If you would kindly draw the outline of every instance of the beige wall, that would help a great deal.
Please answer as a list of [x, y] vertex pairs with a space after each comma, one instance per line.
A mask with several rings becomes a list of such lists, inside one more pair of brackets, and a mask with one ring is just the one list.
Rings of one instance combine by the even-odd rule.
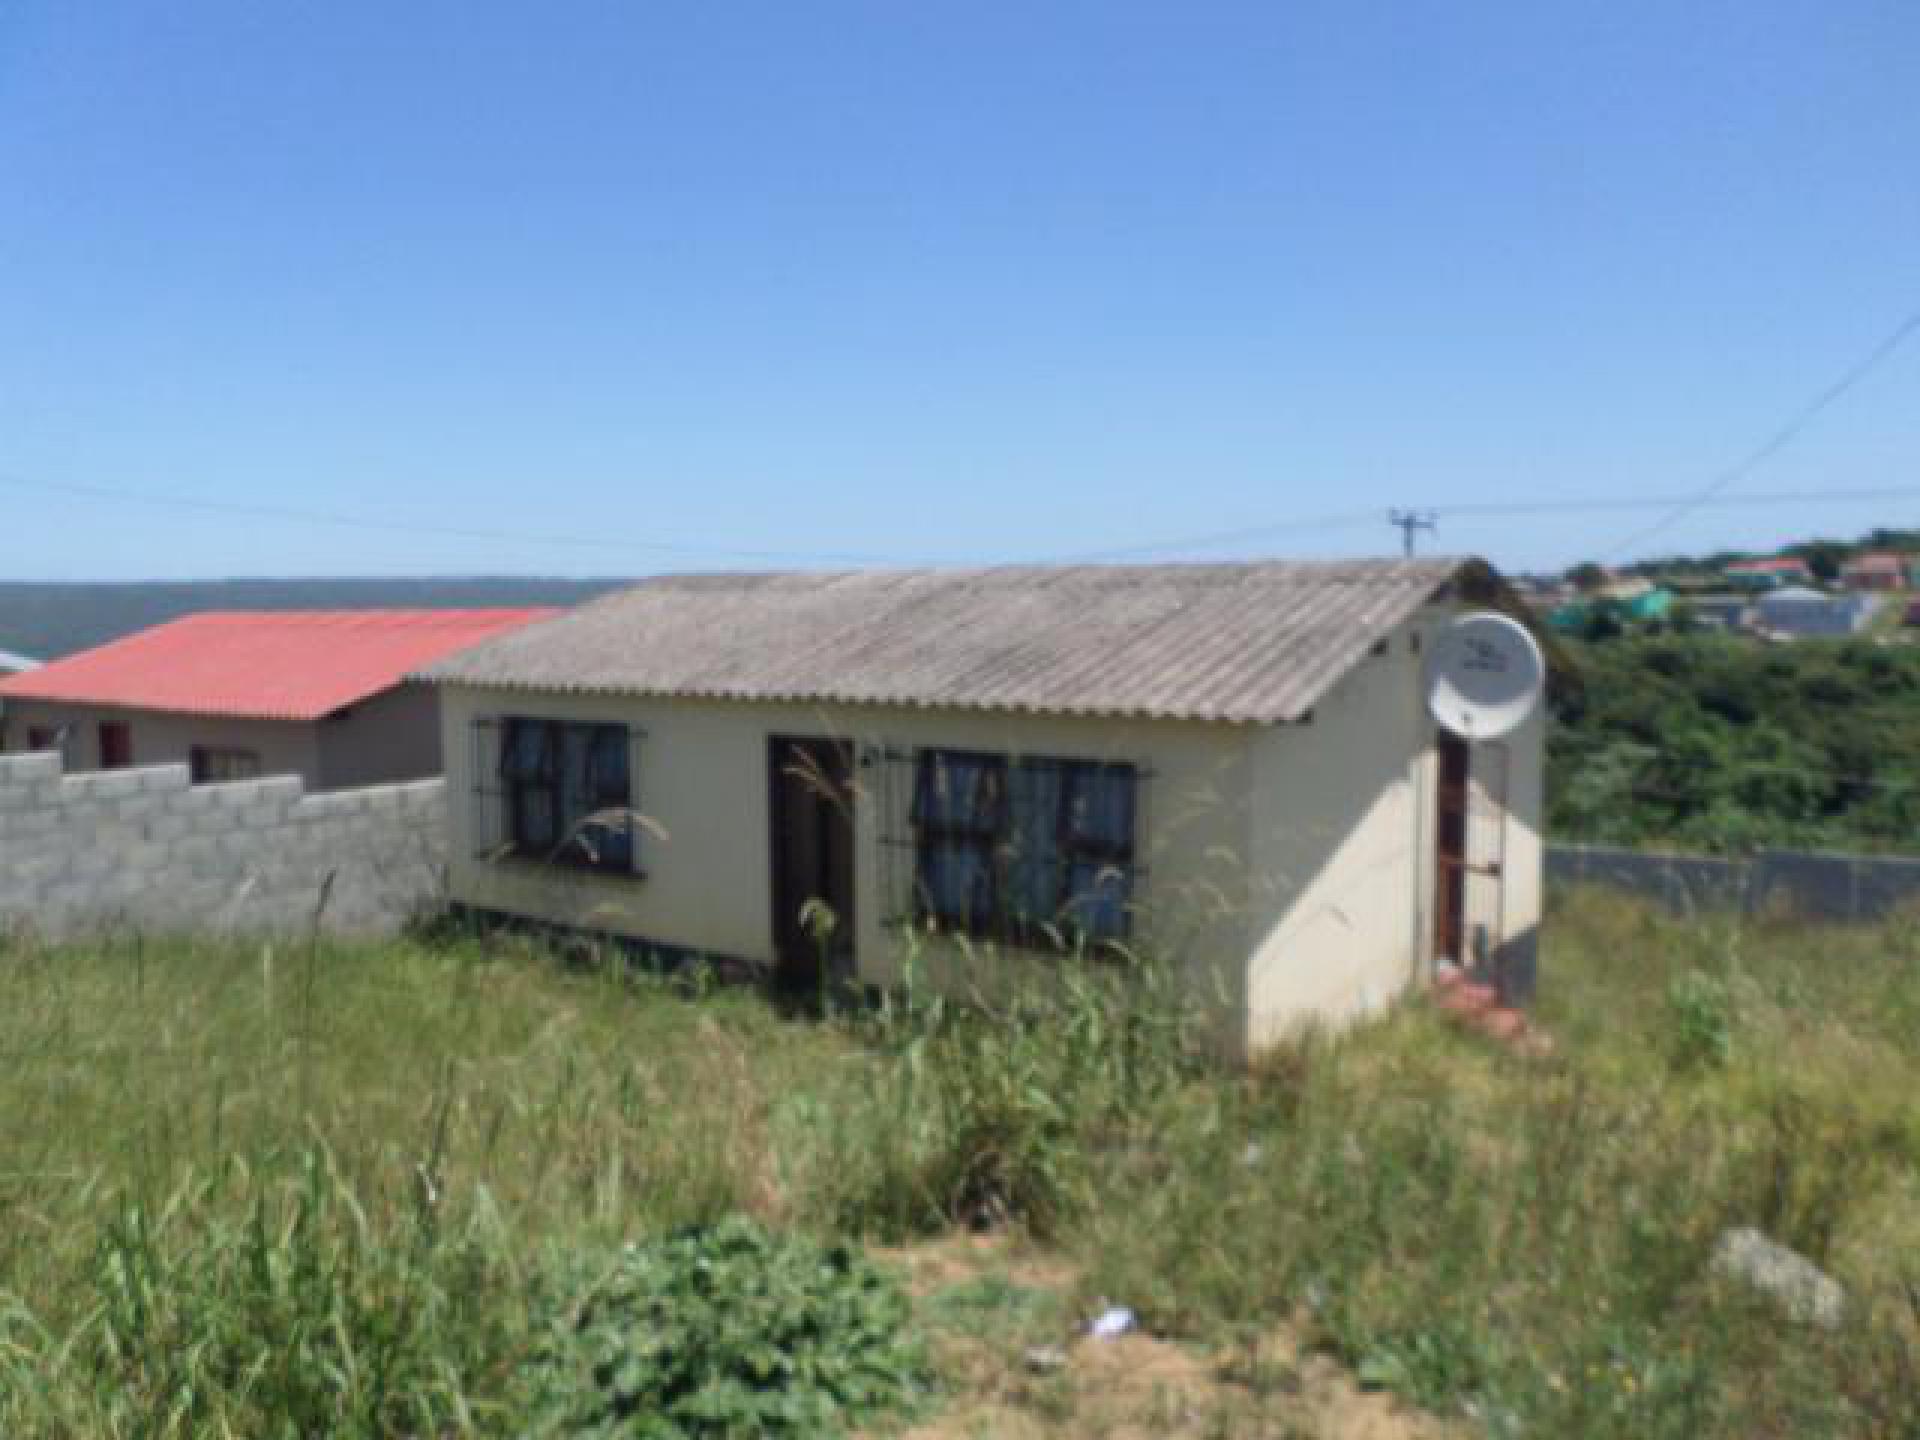
[[[1148, 721], [1129, 722], [878, 707], [823, 707], [552, 695], [448, 686], [442, 694], [443, 747], [448, 763], [452, 898], [475, 907], [764, 963], [773, 962], [766, 741], [775, 734], [851, 739], [863, 756], [855, 808], [856, 964], [862, 979], [883, 985], [897, 978], [903, 949], [891, 922], [905, 912], [912, 852], [883, 840], [906, 840], [911, 767], [875, 757], [930, 745], [1133, 762], [1150, 772], [1141, 792], [1137, 942], [1183, 967], [1203, 995], [1219, 1005], [1223, 1036], [1236, 1048], [1265, 1045], [1310, 1019], [1338, 1021], [1383, 1005], [1426, 971], [1432, 885], [1433, 728], [1423, 705], [1424, 656], [1438, 613], [1414, 621], [1334, 688], [1307, 723], [1279, 728]], [[482, 859], [473, 768], [475, 721], [515, 715], [622, 723], [640, 730], [634, 802], [657, 832], [641, 836], [637, 877], [614, 877]], [[1509, 935], [1538, 920], [1539, 721], [1511, 744], [1505, 909]], [[983, 972], [1049, 970], [1046, 957], [1016, 954], [988, 959], [937, 947], [919, 952], [927, 971], [951, 984], [978, 984]]]
[[[1221, 725], [1114, 722], [869, 707], [830, 708], [518, 694], [449, 687], [443, 693], [443, 747], [448, 758], [452, 896], [473, 906], [765, 963], [773, 958], [767, 743], [770, 736], [827, 736], [854, 741], [860, 754], [855, 809], [855, 957], [861, 978], [881, 985], [896, 979], [903, 954], [898, 934], [888, 926], [905, 912], [912, 872], [912, 853], [882, 840], [906, 838], [912, 767], [883, 755], [936, 745], [1041, 755], [1130, 761], [1151, 771], [1142, 787], [1139, 857], [1146, 867], [1137, 939], [1183, 965], [1219, 967], [1222, 958], [1244, 954], [1246, 942], [1244, 852], [1247, 805], [1247, 731]], [[477, 859], [480, 824], [471, 769], [475, 719], [516, 714], [622, 723], [640, 729], [634, 803], [658, 832], [641, 836], [638, 864], [646, 878], [613, 877]], [[1224, 987], [1231, 1010], [1239, 1009], [1237, 965], [1195, 978], [1211, 993]], [[954, 972], [959, 956], [936, 945], [920, 951], [920, 960], [936, 977]], [[1017, 956], [1010, 964], [1047, 964], [1037, 957]]]
[[130, 727], [135, 766], [187, 762], [193, 746], [245, 749], [259, 755], [262, 775], [299, 775], [310, 792], [421, 779], [440, 774], [438, 696], [430, 686], [404, 685], [319, 722], [280, 721], [15, 700], [5, 701], [4, 750], [26, 751], [31, 727], [72, 725], [63, 760], [71, 773], [100, 768], [99, 725], [118, 720]]
[[338, 789], [424, 778], [442, 773], [438, 693], [434, 688], [409, 682], [321, 720], [317, 727], [320, 776], [317, 788]]
[[129, 724], [135, 766], [186, 762], [194, 745], [248, 749], [260, 754], [262, 775], [299, 774], [311, 789], [318, 786], [319, 758], [314, 726], [300, 723], [57, 704], [39, 701], [9, 700], [5, 702], [7, 750], [17, 752], [28, 749], [29, 727], [72, 725], [63, 761], [71, 774], [100, 768], [98, 730], [102, 722], [117, 721]]
[[[1386, 653], [1363, 661], [1317, 706], [1309, 724], [1266, 730], [1255, 740], [1252, 844], [1255, 932], [1249, 967], [1248, 1044], [1256, 1051], [1308, 1023], [1338, 1023], [1377, 1011], [1432, 970], [1435, 883], [1437, 754], [1435, 727], [1425, 707], [1425, 656], [1450, 614], [1438, 609], [1417, 617], [1388, 640]], [[1500, 877], [1469, 882], [1467, 921], [1486, 923], [1494, 947], [1529, 935], [1540, 920], [1545, 707], [1498, 747], [1476, 746], [1471, 757], [1476, 798], [1468, 842], [1470, 862], [1500, 861]]]

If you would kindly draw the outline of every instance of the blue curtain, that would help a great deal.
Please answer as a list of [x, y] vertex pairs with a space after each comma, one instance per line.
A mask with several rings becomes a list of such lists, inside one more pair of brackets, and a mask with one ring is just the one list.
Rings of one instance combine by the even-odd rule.
[[1125, 936], [1131, 897], [1137, 772], [1129, 765], [1075, 765], [1069, 773], [1060, 821], [1061, 844], [1073, 856], [1066, 870], [1066, 919], [1091, 940], [1111, 940]]
[[509, 792], [512, 843], [517, 851], [544, 857], [552, 852], [560, 837], [559, 818], [555, 812], [552, 785], [554, 758], [552, 753], [553, 727], [540, 721], [511, 721], [502, 751], [501, 767]]
[[1062, 896], [1060, 815], [1067, 784], [1064, 770], [1056, 764], [1023, 763], [1014, 770], [1010, 783], [1011, 823], [1005, 849], [1007, 885], [1006, 900], [1009, 917], [1024, 925], [1051, 925], [1060, 919]]

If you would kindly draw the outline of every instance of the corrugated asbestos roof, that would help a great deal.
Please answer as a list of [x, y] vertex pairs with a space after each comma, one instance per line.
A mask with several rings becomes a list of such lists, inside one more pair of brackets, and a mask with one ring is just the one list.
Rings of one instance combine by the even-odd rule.
[[123, 708], [306, 721], [315, 720], [402, 683], [408, 672], [485, 639], [560, 612], [550, 609], [208, 612], [182, 618], [0, 681], [0, 697], [105, 705]]
[[427, 667], [420, 678], [458, 684], [548, 691], [767, 701], [830, 702], [1254, 722], [1298, 720], [1366, 652], [1468, 566], [1485, 573], [1479, 562], [1423, 557], [1409, 560], [679, 576], [659, 577]]

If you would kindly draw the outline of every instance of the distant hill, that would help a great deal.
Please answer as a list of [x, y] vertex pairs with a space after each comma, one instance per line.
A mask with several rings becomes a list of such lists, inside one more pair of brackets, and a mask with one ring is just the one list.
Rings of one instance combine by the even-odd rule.
[[631, 582], [617, 579], [462, 577], [409, 579], [257, 579], [173, 582], [95, 583], [0, 582], [0, 648], [42, 659], [54, 659], [183, 615], [199, 611], [381, 608], [479, 608], [577, 604]]

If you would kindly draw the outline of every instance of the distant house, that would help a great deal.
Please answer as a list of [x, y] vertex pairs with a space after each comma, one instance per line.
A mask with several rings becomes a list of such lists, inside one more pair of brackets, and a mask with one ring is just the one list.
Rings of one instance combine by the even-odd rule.
[[1910, 561], [1908, 557], [1890, 552], [1875, 552], [1857, 556], [1843, 563], [1840, 569], [1840, 581], [1846, 589], [1859, 592], [1885, 592], [1905, 590], [1910, 586]]
[[242, 779], [264, 774], [298, 774], [316, 791], [424, 777], [442, 769], [437, 698], [432, 688], [406, 682], [408, 671], [558, 612], [547, 610], [391, 610], [320, 612], [216, 612], [183, 618], [0, 680], [0, 750], [60, 749], [72, 770], [110, 769], [136, 764], [187, 763], [196, 782]]
[[1708, 594], [1688, 597], [1686, 604], [1695, 622], [1700, 625], [1733, 631], [1747, 624], [1754, 601], [1751, 597], [1742, 595], [1718, 595]]
[[1744, 590], [1763, 590], [1788, 586], [1811, 586], [1815, 579], [1809, 564], [1800, 557], [1782, 556], [1731, 562], [1723, 567], [1722, 574], [1729, 587]]
[[39, 668], [40, 662], [29, 657], [10, 651], [0, 650], [0, 676], [11, 675]]
[[1841, 637], [1857, 633], [1864, 627], [1879, 605], [1878, 597], [1866, 594], [1831, 595], [1804, 587], [1791, 587], [1762, 594], [1754, 604], [1754, 623], [1760, 630], [1791, 638]]
[[1364, 562], [661, 577], [425, 668], [442, 690], [454, 899], [471, 912], [603, 933], [643, 948], [741, 963], [805, 987], [828, 971], [878, 986], [896, 982], [910, 962], [932, 983], [962, 990], [1059, 967], [1063, 950], [1150, 952], [1178, 969], [1217, 1016], [1230, 1049], [1258, 1049], [1310, 1021], [1336, 1021], [1380, 1008], [1442, 958], [1525, 961], [1540, 914], [1543, 719], [1537, 711], [1507, 742], [1472, 746], [1438, 733], [1424, 706], [1426, 658], [1438, 633], [1461, 609], [1512, 596], [1480, 562], [1426, 558]]
[[1596, 617], [1607, 616], [1624, 623], [1658, 623], [1670, 618], [1675, 597], [1673, 591], [1640, 577], [1630, 577], [1609, 581], [1589, 594], [1572, 596], [1548, 612], [1548, 622], [1553, 629], [1568, 634], [1580, 634]]

